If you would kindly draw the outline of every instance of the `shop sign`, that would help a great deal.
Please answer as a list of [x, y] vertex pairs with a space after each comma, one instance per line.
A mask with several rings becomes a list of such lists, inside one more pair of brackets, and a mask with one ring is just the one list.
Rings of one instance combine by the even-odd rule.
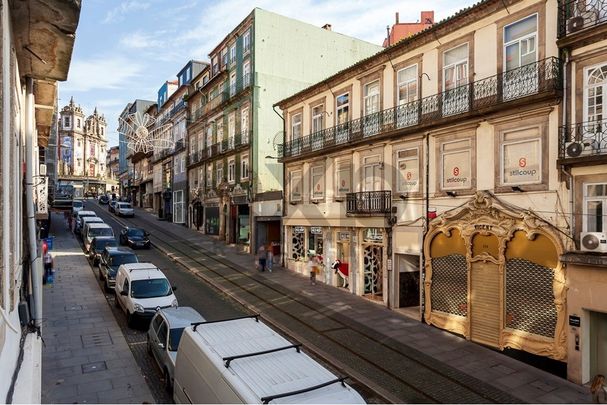
[[300, 234], [305, 233], [305, 228], [302, 226], [296, 226], [293, 228], [293, 232], [296, 234]]
[[443, 190], [462, 189], [470, 188], [471, 168], [471, 152], [468, 150], [453, 152], [443, 154], [443, 165], [442, 182], [441, 187]]
[[502, 146], [504, 147], [503, 175], [503, 184], [516, 184], [537, 183], [541, 182], [540, 157], [541, 153], [540, 148], [540, 140], [536, 139]]
[[41, 179], [41, 183], [36, 186], [36, 211], [35, 213], [36, 219], [44, 219], [48, 218], [48, 194], [47, 177], [42, 175]]
[[350, 239], [350, 232], [337, 232], [337, 239], [340, 241], [349, 241]]
[[321, 235], [322, 233], [322, 228], [320, 227], [314, 226], [310, 228], [310, 233], [312, 234], [316, 234]]
[[570, 326], [579, 327], [581, 326], [581, 320], [579, 316], [574, 315], [570, 315], [569, 318], [569, 324]]
[[364, 240], [367, 241], [383, 241], [383, 230], [380, 228], [366, 228], [364, 232]]

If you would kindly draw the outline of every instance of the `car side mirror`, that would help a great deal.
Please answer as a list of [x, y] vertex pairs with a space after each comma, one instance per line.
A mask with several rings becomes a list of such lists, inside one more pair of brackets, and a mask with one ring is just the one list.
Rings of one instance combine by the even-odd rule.
[[176, 291], [177, 290], [177, 286], [172, 286], [172, 291]]
[[120, 292], [120, 295], [124, 296], [128, 296], [128, 292], [123, 290], [123, 291]]

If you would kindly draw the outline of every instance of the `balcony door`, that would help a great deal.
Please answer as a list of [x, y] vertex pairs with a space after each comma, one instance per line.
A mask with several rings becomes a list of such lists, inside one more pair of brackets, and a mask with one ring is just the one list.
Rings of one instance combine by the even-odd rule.
[[538, 83], [539, 75], [537, 63], [537, 13], [504, 27], [504, 53], [503, 96], [504, 101], [533, 94], [538, 91]]
[[396, 116], [396, 124], [397, 128], [401, 128], [410, 126], [417, 125], [418, 121], [418, 105], [417, 101], [418, 87], [418, 82], [417, 65], [413, 65], [398, 71], [397, 75], [398, 87], [398, 104]]
[[344, 93], [336, 97], [336, 118], [335, 139], [335, 143], [338, 144], [344, 143], [349, 141], [349, 122], [350, 118], [349, 113], [349, 93]]
[[443, 101], [442, 112], [444, 116], [462, 113], [468, 111], [469, 101], [469, 94], [468, 73], [469, 69], [468, 60], [468, 45], [467, 43], [446, 51], [443, 56]]
[[587, 124], [583, 128], [582, 138], [581, 141], [586, 145], [591, 146], [594, 150], [607, 148], [607, 132], [605, 126], [606, 117], [605, 113], [607, 106], [607, 100], [604, 98], [607, 93], [607, 65], [601, 65], [589, 68], [585, 72], [584, 103], [584, 120]]
[[378, 157], [374, 157], [365, 159], [365, 164], [363, 168], [363, 192], [381, 191], [381, 164]]
[[364, 86], [364, 100], [363, 107], [364, 105], [363, 118], [363, 134], [365, 137], [374, 135], [378, 133], [380, 129], [380, 115], [379, 111], [380, 107], [380, 84], [379, 80], [377, 80]]

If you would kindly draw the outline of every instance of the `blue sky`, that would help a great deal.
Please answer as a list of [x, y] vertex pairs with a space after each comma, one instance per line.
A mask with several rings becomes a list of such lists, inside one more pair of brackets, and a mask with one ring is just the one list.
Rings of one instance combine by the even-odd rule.
[[330, 23], [335, 31], [381, 45], [386, 33], [386, 26], [394, 24], [395, 12], [399, 12], [401, 22], [418, 22], [420, 10], [435, 10], [435, 20], [439, 21], [474, 3], [472, 0], [429, 0], [421, 1], [359, 0], [304, 0], [292, 1], [262, 0], [255, 2], [244, 0], [83, 0], [82, 7], [70, 69], [67, 81], [59, 84], [59, 107], [66, 105], [71, 97], [82, 106], [86, 115], [92, 114], [95, 105], [108, 121], [108, 146], [118, 145], [117, 127], [119, 115], [127, 103], [137, 98], [155, 100], [157, 91], [166, 80], [175, 80], [178, 72], [191, 59], [208, 61], [208, 54], [255, 6], [318, 26]]

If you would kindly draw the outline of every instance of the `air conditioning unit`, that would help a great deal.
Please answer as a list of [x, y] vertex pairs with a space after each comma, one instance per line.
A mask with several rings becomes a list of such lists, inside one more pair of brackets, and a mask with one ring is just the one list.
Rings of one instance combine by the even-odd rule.
[[600, 152], [600, 147], [599, 143], [595, 140], [588, 140], [590, 141], [578, 142], [580, 141], [566, 142], [565, 145], [565, 150], [567, 157], [578, 157], [582, 155], [591, 155]]
[[587, 27], [595, 25], [597, 18], [597, 12], [594, 10], [585, 10], [582, 8], [583, 11], [579, 11], [575, 17], [572, 17], [567, 20], [567, 29], [568, 33], [573, 33], [583, 29]]
[[605, 233], [597, 232], [581, 232], [580, 237], [580, 241], [581, 251], [596, 252], [607, 253], [607, 236]]

